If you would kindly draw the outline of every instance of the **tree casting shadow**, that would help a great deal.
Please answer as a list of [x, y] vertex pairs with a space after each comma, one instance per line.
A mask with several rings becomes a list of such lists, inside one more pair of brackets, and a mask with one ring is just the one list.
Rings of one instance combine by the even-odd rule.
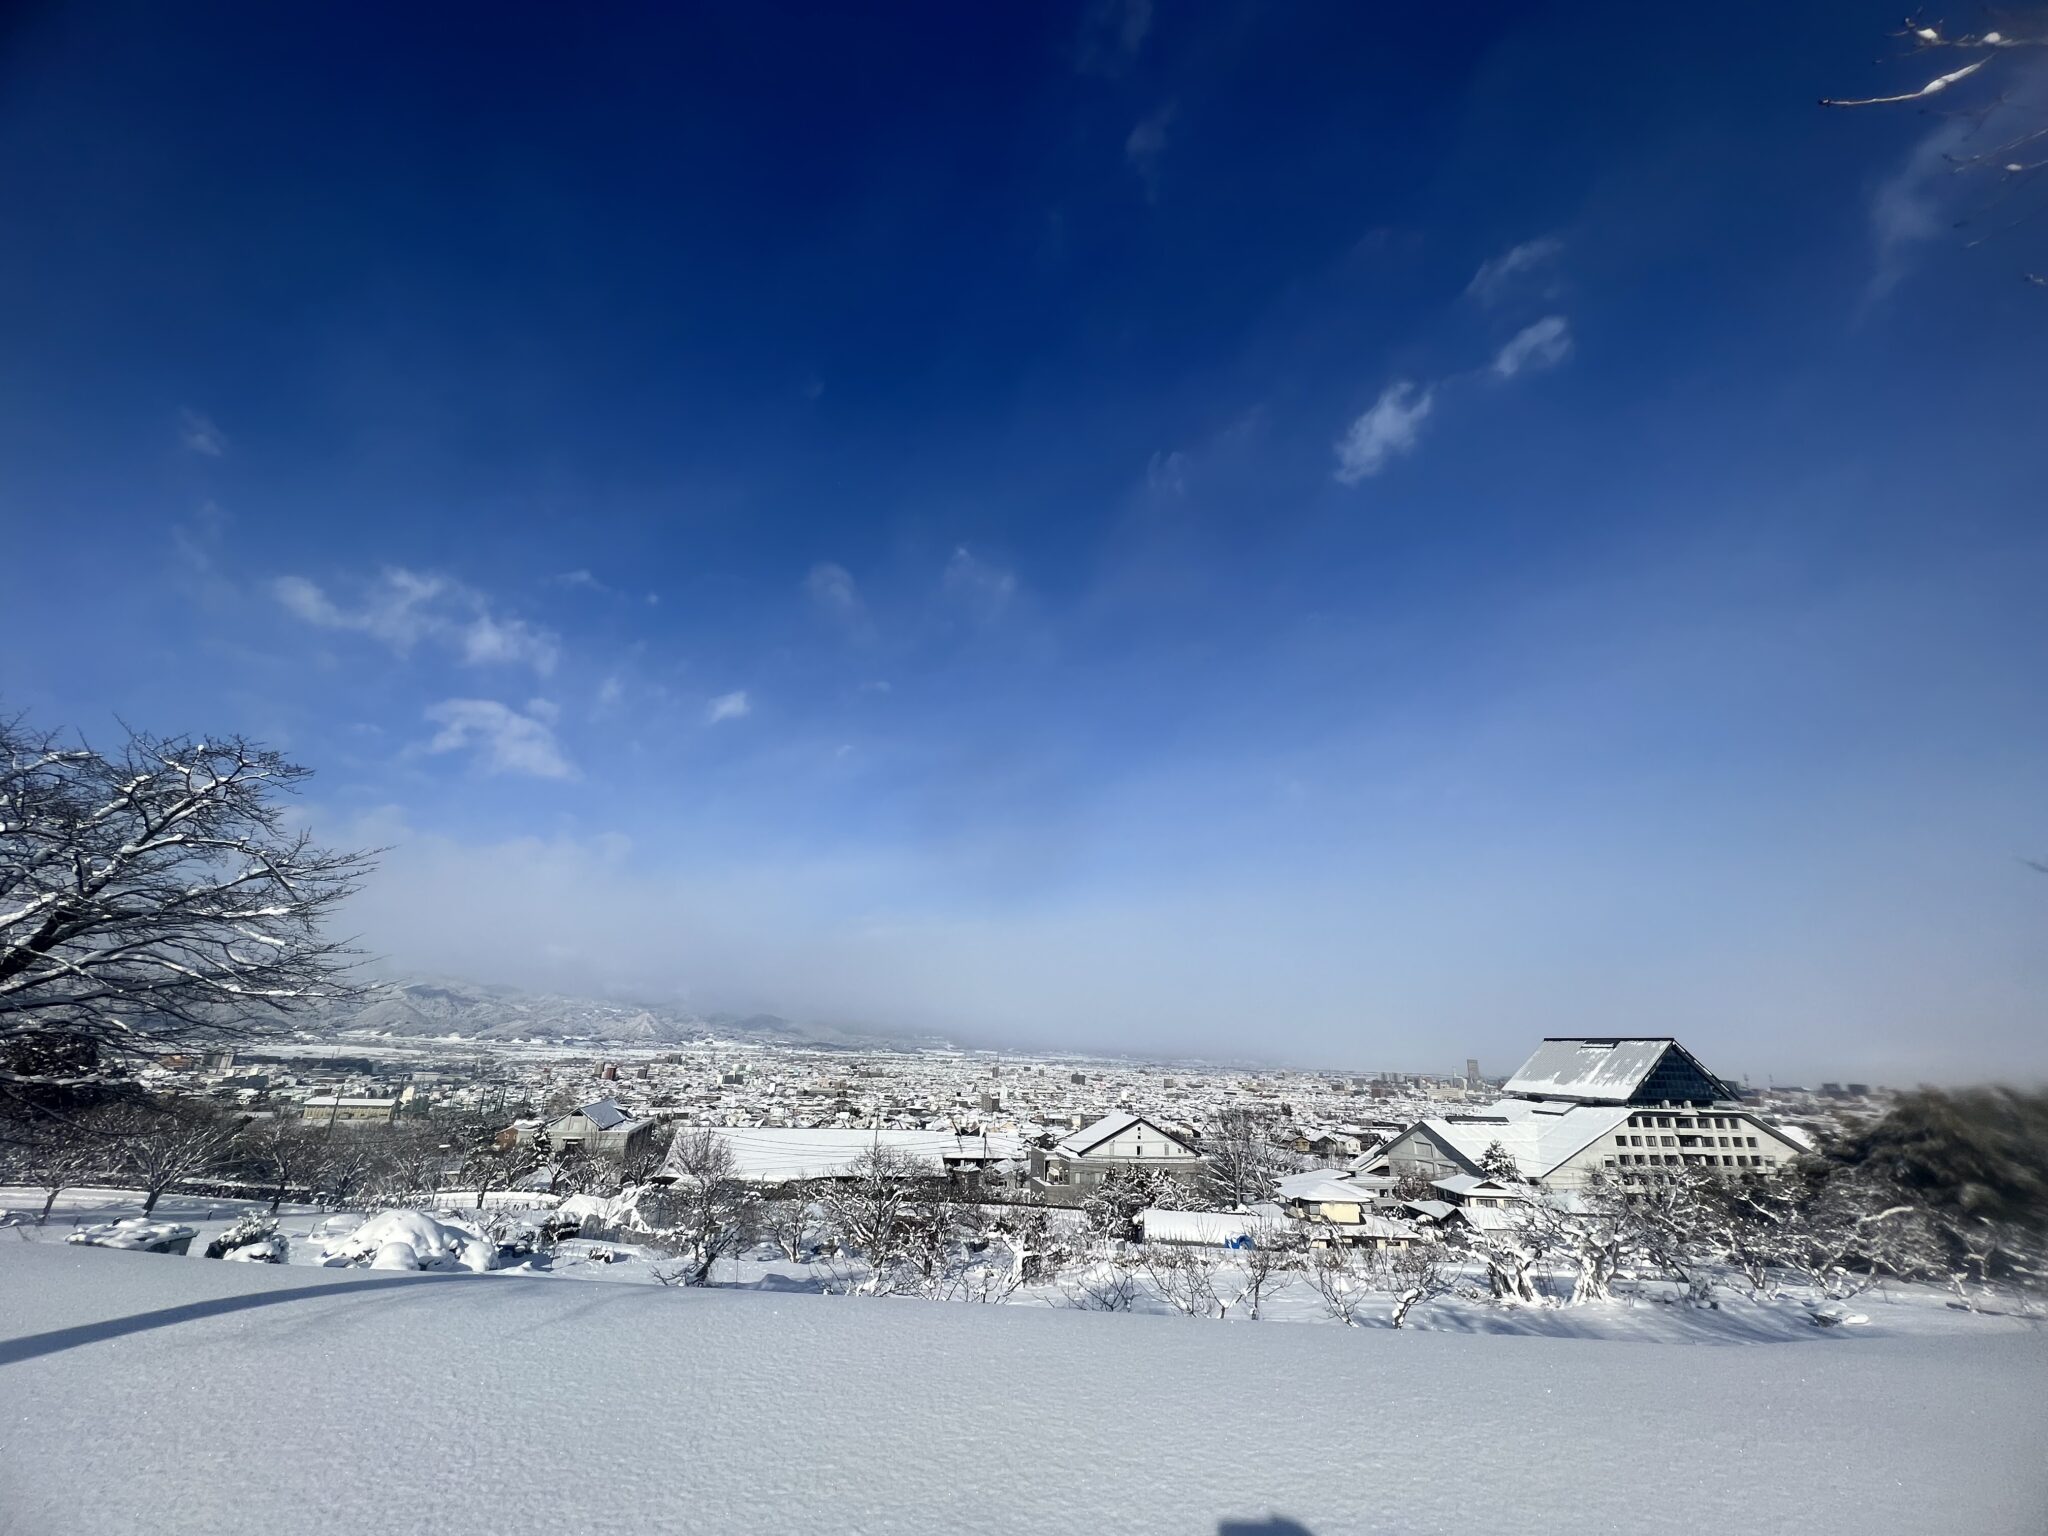
[[233, 1297], [217, 1298], [0, 1341], [0, 1367], [85, 1345], [185, 1322], [303, 1299], [466, 1277], [453, 1275], [411, 1274], [397, 1276], [282, 1288]]

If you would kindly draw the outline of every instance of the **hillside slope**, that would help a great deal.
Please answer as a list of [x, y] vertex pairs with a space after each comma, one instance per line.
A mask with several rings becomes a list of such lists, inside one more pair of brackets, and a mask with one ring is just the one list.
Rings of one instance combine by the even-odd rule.
[[1812, 1343], [1720, 1348], [1251, 1325], [1029, 1309], [240, 1266], [34, 1244], [0, 1245], [1, 1530], [351, 1531], [494, 1532], [544, 1506], [569, 1525], [713, 1532], [821, 1530], [952, 1536], [978, 1531], [1419, 1533], [1746, 1530], [2037, 1533], [2048, 1504], [2046, 1337], [1859, 1339], [1817, 1335]]
[[934, 1043], [924, 1038], [822, 1023], [800, 1023], [769, 1014], [702, 1016], [674, 1006], [522, 991], [516, 988], [442, 977], [412, 978], [378, 984], [366, 998], [297, 1020], [299, 1028], [326, 1033], [362, 1032], [401, 1038], [458, 1038], [477, 1041], [581, 1041], [640, 1045], [687, 1044], [718, 1040], [749, 1040], [775, 1044], [901, 1049]]

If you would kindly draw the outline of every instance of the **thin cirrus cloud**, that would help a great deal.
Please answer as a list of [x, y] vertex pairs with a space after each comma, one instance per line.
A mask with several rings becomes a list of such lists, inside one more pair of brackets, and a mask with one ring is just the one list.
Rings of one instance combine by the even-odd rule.
[[353, 605], [338, 604], [319, 584], [297, 574], [278, 577], [270, 585], [272, 596], [293, 616], [315, 628], [360, 633], [382, 643], [403, 658], [425, 642], [445, 647], [468, 665], [526, 665], [543, 677], [552, 672], [559, 657], [559, 642], [553, 632], [495, 611], [484, 594], [450, 578], [390, 566], [381, 572]]
[[992, 624], [1002, 616], [1016, 596], [1018, 583], [1014, 572], [977, 557], [965, 545], [956, 547], [941, 577], [941, 590], [947, 600], [979, 623]]
[[202, 413], [188, 408], [180, 413], [180, 441], [187, 450], [204, 456], [217, 458], [225, 455], [227, 446], [226, 436], [211, 419]]
[[1077, 67], [1083, 74], [1092, 73], [1112, 77], [1121, 74], [1141, 49], [1154, 21], [1153, 0], [1099, 0], [1084, 16]]
[[1160, 188], [1160, 168], [1167, 145], [1169, 129], [1175, 116], [1176, 108], [1168, 104], [1133, 127], [1126, 139], [1124, 149], [1126, 164], [1137, 174], [1144, 186], [1148, 200], [1157, 201]]
[[576, 772], [562, 752], [552, 724], [558, 712], [547, 700], [531, 700], [525, 714], [493, 699], [452, 698], [430, 706], [425, 712], [427, 720], [441, 727], [425, 748], [434, 755], [468, 750], [484, 772], [561, 780], [576, 777]]
[[1466, 294], [1483, 304], [1493, 304], [1515, 292], [1532, 275], [1550, 266], [1564, 249], [1562, 241], [1554, 237], [1542, 237], [1518, 244], [1483, 263], [1468, 284]]
[[1334, 473], [1338, 482], [1349, 487], [1380, 473], [1393, 458], [1414, 450], [1422, 425], [1434, 409], [1435, 387], [1417, 385], [1411, 380], [1401, 380], [1385, 387], [1374, 404], [1358, 417], [1336, 444], [1338, 463]]
[[1498, 378], [1510, 379], [1526, 371], [1539, 371], [1561, 364], [1571, 353], [1573, 342], [1568, 320], [1563, 315], [1550, 315], [1526, 327], [1501, 348], [1490, 368]]
[[820, 562], [812, 566], [806, 577], [804, 585], [807, 596], [820, 611], [831, 617], [847, 622], [857, 622], [863, 615], [864, 607], [855, 578], [842, 566], [829, 562]]
[[751, 713], [751, 703], [746, 690], [736, 690], [713, 698], [707, 707], [706, 720], [708, 725], [716, 725], [726, 721], [744, 718]]

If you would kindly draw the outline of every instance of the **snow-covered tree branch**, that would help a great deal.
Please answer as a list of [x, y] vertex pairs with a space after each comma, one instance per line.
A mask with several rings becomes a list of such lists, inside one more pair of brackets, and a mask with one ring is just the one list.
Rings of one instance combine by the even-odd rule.
[[349, 949], [325, 936], [324, 925], [372, 863], [370, 853], [327, 850], [287, 825], [284, 801], [309, 775], [277, 753], [236, 737], [208, 742], [131, 733], [120, 749], [108, 753], [32, 730], [18, 718], [0, 723], [0, 1043], [56, 1037], [141, 1053], [247, 1034], [300, 1010], [357, 995]]

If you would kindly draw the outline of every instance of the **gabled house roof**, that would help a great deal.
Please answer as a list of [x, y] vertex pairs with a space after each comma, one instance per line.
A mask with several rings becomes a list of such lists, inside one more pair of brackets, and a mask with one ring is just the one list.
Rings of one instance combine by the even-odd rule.
[[1629, 1106], [1539, 1102], [1505, 1097], [1479, 1113], [1425, 1119], [1410, 1127], [1402, 1136], [1425, 1135], [1476, 1174], [1487, 1149], [1498, 1141], [1515, 1160], [1520, 1176], [1526, 1179], [1540, 1179], [1628, 1119]]
[[1057, 1144], [1056, 1150], [1069, 1156], [1081, 1156], [1135, 1126], [1144, 1125], [1192, 1154], [1193, 1150], [1181, 1137], [1165, 1130], [1148, 1117], [1133, 1113], [1119, 1112], [1107, 1115], [1082, 1130], [1074, 1132]]
[[606, 1098], [583, 1105], [576, 1111], [588, 1120], [600, 1130], [614, 1130], [632, 1119], [615, 1101]]
[[1526, 1198], [1529, 1192], [1524, 1186], [1510, 1184], [1494, 1178], [1463, 1174], [1434, 1181], [1434, 1187], [1463, 1197], [1476, 1194], [1497, 1195], [1514, 1198]]

